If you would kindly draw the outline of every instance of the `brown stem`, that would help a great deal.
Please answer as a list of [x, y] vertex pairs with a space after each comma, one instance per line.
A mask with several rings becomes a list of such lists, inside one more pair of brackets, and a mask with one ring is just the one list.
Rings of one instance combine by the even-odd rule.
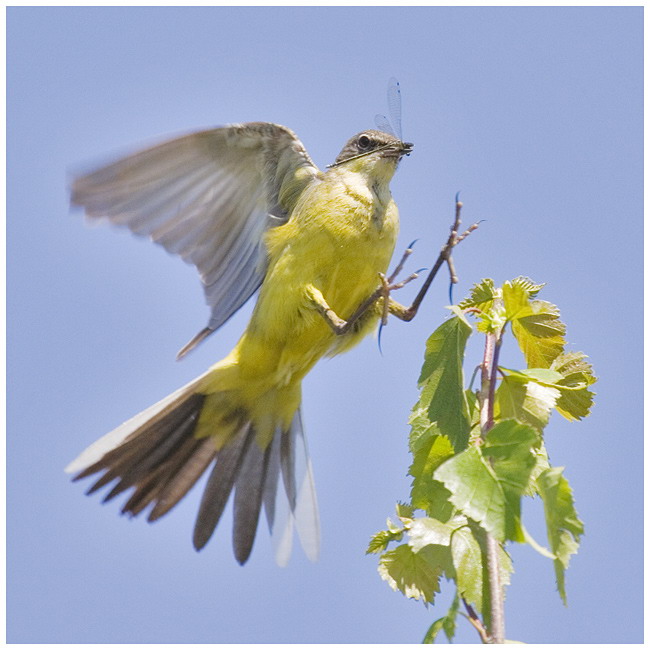
[[491, 642], [488, 634], [484, 626], [476, 612], [470, 604], [464, 599], [462, 599], [464, 605], [467, 611], [467, 617], [470, 623], [474, 626], [478, 633], [481, 639], [482, 643], [486, 644]]
[[[459, 242], [458, 230], [461, 222], [461, 212], [463, 204], [456, 198], [455, 217], [448, 240], [442, 249], [436, 261], [424, 283], [412, 304], [407, 310], [409, 317], [402, 320], [410, 320], [415, 316], [420, 305], [439, 269], [446, 262], [448, 263], [452, 283], [458, 283], [451, 257], [452, 250]], [[474, 230], [479, 224], [474, 224], [470, 230]]]
[[[501, 344], [501, 330], [487, 333], [483, 361], [481, 368], [480, 412], [481, 438], [484, 439], [487, 433], [494, 425], [494, 399], [499, 355]], [[499, 555], [499, 543], [490, 533], [486, 533], [486, 555], [490, 596], [490, 609], [491, 621], [489, 633], [490, 643], [504, 643], [505, 637], [505, 625], [503, 591], [500, 578]], [[494, 307], [498, 307], [497, 300]]]

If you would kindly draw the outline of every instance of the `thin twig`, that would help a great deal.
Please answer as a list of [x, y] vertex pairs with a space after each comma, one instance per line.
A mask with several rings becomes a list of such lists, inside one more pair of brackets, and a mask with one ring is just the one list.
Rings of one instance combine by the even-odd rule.
[[458, 282], [451, 256], [454, 247], [478, 227], [478, 223], [473, 224], [468, 230], [459, 237], [458, 232], [463, 204], [456, 198], [455, 217], [448, 240], [441, 250], [437, 259], [425, 281], [412, 304], [405, 312], [403, 316], [401, 316], [402, 320], [411, 320], [416, 314], [421, 303], [436, 275], [443, 263], [447, 263], [450, 271], [450, 278], [452, 285]]
[[486, 644], [490, 643], [490, 639], [488, 634], [484, 626], [476, 612], [472, 606], [464, 599], [462, 599], [464, 605], [467, 611], [467, 618], [470, 623], [474, 626], [478, 633], [481, 639], [482, 643]]

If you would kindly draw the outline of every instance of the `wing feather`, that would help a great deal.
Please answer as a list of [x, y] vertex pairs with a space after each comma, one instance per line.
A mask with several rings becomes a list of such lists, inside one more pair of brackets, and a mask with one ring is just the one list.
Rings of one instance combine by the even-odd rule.
[[268, 123], [250, 123], [232, 125], [182, 136], [133, 154], [73, 179], [71, 191], [71, 203], [82, 208], [90, 219], [104, 219], [148, 238], [197, 267], [203, 285], [206, 301], [211, 309], [209, 330], [216, 330], [243, 305], [262, 282], [267, 266], [263, 237], [266, 230], [286, 222], [302, 190], [318, 176], [319, 172], [295, 134], [284, 126]]

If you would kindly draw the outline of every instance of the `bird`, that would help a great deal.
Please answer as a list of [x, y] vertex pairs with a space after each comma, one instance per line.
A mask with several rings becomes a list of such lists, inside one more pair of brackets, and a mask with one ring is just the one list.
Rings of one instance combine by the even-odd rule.
[[250, 322], [230, 353], [200, 376], [115, 429], [87, 448], [66, 469], [77, 480], [100, 473], [88, 494], [114, 483], [104, 502], [132, 489], [121, 511], [134, 517], [147, 509], [150, 523], [168, 513], [189, 491], [204, 473], [208, 473], [193, 533], [193, 546], [200, 551], [212, 536], [232, 493], [234, 558], [243, 565], [250, 557], [263, 508], [276, 544], [276, 561], [283, 566], [289, 561], [294, 525], [308, 559], [318, 559], [320, 530], [312, 467], [307, 450], [301, 416], [301, 381], [319, 359], [349, 350], [375, 329], [389, 312], [403, 318], [405, 308], [390, 297], [387, 272], [398, 237], [399, 215], [389, 185], [400, 160], [411, 153], [414, 145], [389, 132], [371, 129], [350, 137], [333, 163], [321, 172], [292, 129], [269, 122], [252, 122], [225, 126], [181, 135], [75, 177], [70, 182], [71, 206], [82, 209], [90, 221], [106, 221], [148, 238], [197, 268], [211, 313], [208, 324], [177, 353], [181, 359], [225, 323], [258, 290]]

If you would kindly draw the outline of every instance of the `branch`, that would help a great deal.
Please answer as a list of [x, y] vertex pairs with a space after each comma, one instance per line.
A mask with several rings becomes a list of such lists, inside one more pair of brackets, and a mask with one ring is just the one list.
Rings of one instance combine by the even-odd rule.
[[[479, 394], [480, 412], [481, 438], [484, 439], [486, 434], [494, 425], [494, 398], [502, 329], [495, 332], [489, 332], [486, 336], [486, 341], [483, 362], [481, 368], [481, 389]], [[499, 543], [490, 533], [486, 531], [486, 553], [490, 599], [490, 610], [491, 620], [489, 642], [503, 644], [505, 637], [505, 625], [503, 591], [500, 578], [499, 555]]]
[[464, 239], [472, 232], [478, 228], [478, 223], [474, 224], [459, 236], [458, 232], [461, 221], [460, 217], [463, 204], [458, 199], [458, 194], [456, 198], [455, 217], [448, 240], [442, 249], [437, 259], [428, 276], [412, 304], [406, 311], [409, 317], [402, 320], [410, 320], [415, 316], [422, 301], [442, 264], [446, 262], [450, 272], [450, 280], [452, 284], [456, 284], [458, 280], [451, 255], [454, 247]]

